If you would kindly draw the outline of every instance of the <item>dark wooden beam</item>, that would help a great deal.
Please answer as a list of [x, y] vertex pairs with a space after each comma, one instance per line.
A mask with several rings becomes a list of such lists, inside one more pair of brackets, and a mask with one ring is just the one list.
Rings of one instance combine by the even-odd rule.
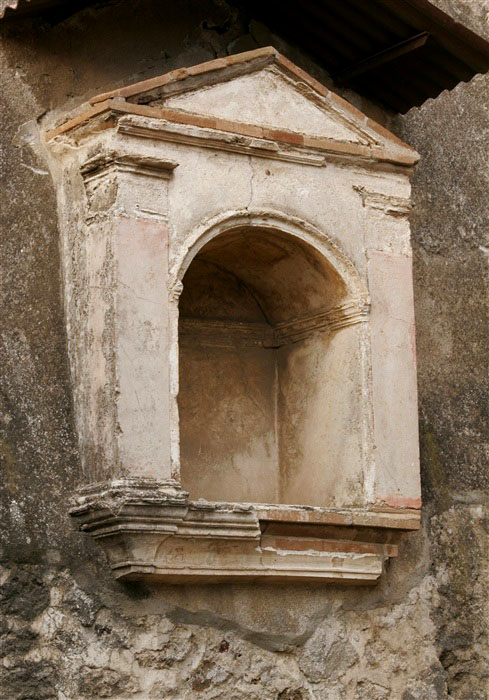
[[363, 74], [381, 66], [405, 54], [424, 46], [430, 35], [428, 32], [422, 32], [410, 38], [402, 41], [388, 48], [374, 54], [373, 55], [351, 65], [334, 76], [335, 80], [339, 83], [344, 84]]

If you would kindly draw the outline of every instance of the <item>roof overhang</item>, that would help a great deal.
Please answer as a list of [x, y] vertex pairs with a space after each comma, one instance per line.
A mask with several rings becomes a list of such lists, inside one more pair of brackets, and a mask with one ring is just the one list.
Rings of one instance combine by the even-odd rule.
[[263, 3], [252, 0], [253, 8], [258, 16], [273, 29], [309, 51], [330, 73], [337, 84], [347, 87], [400, 113], [404, 113], [414, 106], [419, 106], [429, 98], [435, 98], [444, 90], [454, 88], [458, 83], [469, 81], [477, 74], [489, 71], [489, 43], [426, 0], [341, 0], [303, 0], [300, 5], [273, 0]]
[[[272, 30], [282, 34], [309, 53], [330, 72], [337, 84], [347, 87], [395, 111], [403, 113], [448, 89], [489, 70], [489, 43], [426, 0], [371, 0], [367, 3], [363, 0], [304, 0], [300, 3], [284, 3], [279, 0], [269, 0], [265, 3], [254, 0], [247, 0], [251, 16], [266, 23]], [[89, 4], [91, 0], [0, 0], [0, 19], [10, 20], [36, 14], [57, 13], [58, 18], [70, 15]]]

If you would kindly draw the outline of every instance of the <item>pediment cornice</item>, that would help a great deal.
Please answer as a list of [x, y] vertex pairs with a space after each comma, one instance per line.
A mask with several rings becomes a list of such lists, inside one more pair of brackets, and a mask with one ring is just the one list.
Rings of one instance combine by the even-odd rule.
[[232, 135], [260, 141], [257, 155], [273, 157], [273, 144], [315, 153], [329, 153], [342, 157], [395, 164], [405, 167], [413, 166], [419, 159], [417, 152], [288, 60], [271, 46], [172, 71], [164, 75], [101, 94], [92, 98], [88, 109], [61, 124], [46, 134], [48, 141], [66, 134], [78, 138], [99, 129], [101, 120], [108, 126], [117, 126], [122, 118], [131, 115], [152, 120], [154, 130], [175, 132], [175, 125], [189, 132], [189, 138], [214, 141], [213, 147], [224, 147], [225, 140], [218, 135]]

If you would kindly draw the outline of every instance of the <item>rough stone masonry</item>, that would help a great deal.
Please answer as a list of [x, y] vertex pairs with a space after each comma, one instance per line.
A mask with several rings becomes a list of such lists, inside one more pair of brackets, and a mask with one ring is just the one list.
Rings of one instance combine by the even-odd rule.
[[[164, 4], [120, 1], [93, 5], [52, 26], [32, 18], [1, 29], [1, 167], [2, 177], [1, 240], [4, 277], [1, 346], [4, 387], [1, 410], [3, 467], [1, 609], [2, 695], [9, 700], [124, 698], [326, 699], [483, 700], [489, 695], [487, 620], [487, 493], [488, 293], [487, 186], [488, 78], [480, 76], [399, 119], [384, 113], [383, 121], [422, 155], [413, 183], [414, 211], [411, 222], [413, 236], [424, 521], [422, 530], [405, 538], [400, 552], [375, 588], [299, 586], [254, 586], [234, 584], [183, 587], [114, 582], [95, 542], [72, 531], [66, 513], [67, 500], [80, 481], [66, 343], [55, 196], [40, 135], [48, 113], [62, 115], [103, 90], [220, 56], [271, 44], [327, 85], [330, 79], [305, 56], [231, 4], [211, 1]], [[478, 32], [489, 36], [487, 1], [438, 0], [438, 5]], [[379, 109], [348, 97], [380, 119]]]

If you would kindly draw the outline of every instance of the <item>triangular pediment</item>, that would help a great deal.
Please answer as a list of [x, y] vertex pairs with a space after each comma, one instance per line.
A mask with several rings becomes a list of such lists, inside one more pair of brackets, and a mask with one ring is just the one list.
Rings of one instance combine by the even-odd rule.
[[[211, 129], [284, 142], [294, 145], [409, 165], [413, 165], [418, 159], [416, 152], [406, 144], [284, 57], [271, 46], [226, 57], [178, 70], [99, 95], [91, 99], [91, 114], [98, 114], [107, 109]], [[50, 137], [75, 126], [88, 117], [84, 114], [50, 133]]]
[[257, 71], [209, 86], [203, 86], [181, 94], [170, 96], [158, 101], [158, 106], [181, 110], [195, 114], [224, 119], [276, 129], [291, 131], [321, 138], [326, 138], [340, 141], [367, 144], [374, 142], [372, 138], [328, 104], [324, 97], [315, 94], [311, 88], [288, 77], [280, 67], [272, 64]]

